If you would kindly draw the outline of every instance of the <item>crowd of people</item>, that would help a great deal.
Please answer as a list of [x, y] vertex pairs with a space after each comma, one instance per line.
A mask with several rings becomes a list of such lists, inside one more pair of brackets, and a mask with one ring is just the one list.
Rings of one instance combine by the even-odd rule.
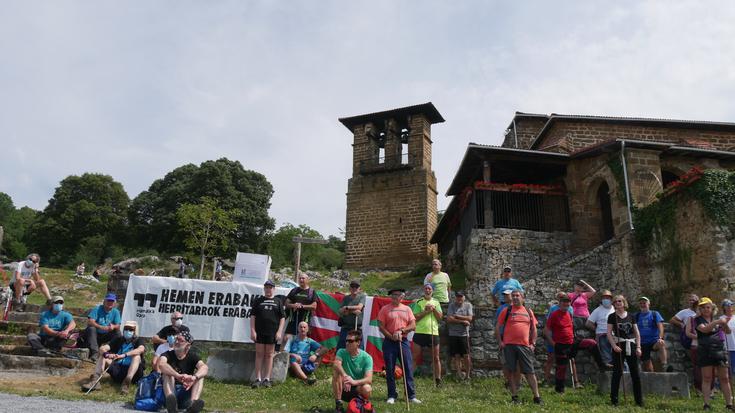
[[[655, 352], [662, 372], [673, 372], [668, 360], [663, 316], [651, 306], [651, 300], [644, 296], [638, 298], [638, 313], [630, 312], [627, 299], [608, 290], [597, 291], [584, 280], [579, 280], [570, 292], [558, 291], [557, 302], [548, 309], [541, 333], [546, 345], [547, 360], [543, 367], [544, 381], [560, 394], [565, 392], [569, 375], [574, 387], [582, 387], [576, 369], [575, 357], [580, 350], [589, 352], [600, 370], [612, 370], [610, 400], [613, 405], [619, 404], [619, 390], [624, 370], [630, 373], [635, 404], [644, 405], [639, 364], [644, 372], [654, 372], [653, 356]], [[380, 308], [376, 321], [383, 338], [382, 351], [387, 387], [386, 404], [395, 404], [399, 396], [396, 375], [403, 378], [403, 392], [407, 403], [420, 404], [414, 379], [415, 362], [428, 348], [434, 386], [442, 386], [443, 373], [440, 346], [440, 334], [447, 334], [452, 371], [459, 380], [469, 379], [472, 372], [470, 352], [470, 331], [474, 315], [472, 305], [461, 291], [455, 291], [439, 260], [432, 260], [432, 272], [425, 276], [421, 297], [410, 307], [403, 303], [406, 291], [397, 287], [388, 291], [390, 303]], [[316, 384], [314, 373], [326, 349], [309, 336], [309, 319], [317, 304], [317, 292], [310, 286], [308, 274], [299, 274], [298, 283], [283, 300], [275, 295], [275, 284], [268, 279], [263, 286], [263, 294], [253, 301], [250, 322], [250, 335], [256, 349], [254, 389], [272, 387], [273, 356], [281, 349], [289, 353], [289, 369], [293, 376], [308, 385]], [[694, 386], [702, 396], [705, 409], [709, 409], [714, 383], [718, 381], [727, 409], [733, 410], [730, 377], [735, 370], [735, 324], [732, 300], [722, 301], [723, 315], [717, 316], [717, 306], [708, 298], [690, 294], [687, 306], [668, 320], [681, 330], [680, 339], [694, 366]], [[518, 402], [521, 377], [525, 378], [535, 403], [542, 404], [535, 368], [537, 342], [540, 324], [532, 309], [526, 306], [524, 286], [512, 274], [512, 267], [506, 266], [490, 293], [496, 306], [494, 333], [499, 346], [499, 356], [512, 402]], [[145, 373], [145, 342], [139, 335], [136, 321], [122, 321], [115, 294], [108, 292], [103, 302], [89, 311], [87, 325], [79, 341], [89, 349], [90, 359], [96, 363], [95, 372], [82, 389], [89, 391], [100, 388], [100, 378], [108, 373], [124, 395]], [[332, 385], [336, 412], [362, 411], [371, 405], [373, 358], [360, 347], [363, 340], [361, 319], [367, 298], [358, 280], [352, 280], [339, 308], [339, 337], [332, 367]], [[200, 411], [205, 403], [200, 398], [208, 367], [191, 348], [194, 340], [180, 313], [173, 313], [170, 325], [163, 326], [151, 340], [155, 353], [151, 369], [161, 374], [168, 412], [187, 405], [190, 412]], [[64, 310], [64, 298], [59, 296], [52, 297], [38, 270], [40, 258], [36, 253], [16, 265], [10, 285], [17, 303], [26, 295], [38, 290], [47, 296], [48, 309], [40, 315], [39, 332], [28, 334], [28, 342], [39, 355], [54, 355], [77, 327], [72, 315]], [[590, 313], [589, 301], [599, 294], [600, 304]], [[577, 333], [583, 329], [594, 331], [594, 339]]]

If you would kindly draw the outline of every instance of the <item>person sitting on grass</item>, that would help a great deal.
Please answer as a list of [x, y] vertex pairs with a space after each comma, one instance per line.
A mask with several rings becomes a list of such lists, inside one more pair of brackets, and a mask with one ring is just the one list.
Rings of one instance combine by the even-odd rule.
[[171, 350], [173, 346], [175, 336], [184, 331], [190, 332], [190, 330], [187, 326], [183, 324], [183, 314], [177, 311], [170, 316], [171, 324], [165, 326], [151, 338], [154, 348], [155, 354], [152, 361], [153, 369], [155, 371], [159, 371], [158, 366], [158, 360], [161, 354]]
[[64, 299], [60, 296], [55, 296], [51, 301], [53, 307], [41, 314], [39, 323], [40, 331], [38, 334], [30, 333], [27, 337], [29, 344], [35, 351], [37, 355], [47, 357], [53, 355], [53, 351], [59, 351], [68, 337], [70, 332], [77, 326], [71, 314], [63, 310]]
[[105, 297], [104, 303], [95, 307], [89, 312], [87, 327], [84, 332], [85, 341], [90, 351], [90, 359], [95, 362], [98, 360], [99, 345], [107, 343], [120, 335], [119, 327], [121, 320], [121, 316], [119, 310], [115, 308], [116, 296], [114, 293], [108, 293]]
[[335, 413], [344, 413], [343, 403], [350, 403], [351, 409], [353, 399], [360, 397], [356, 404], [362, 403], [363, 405], [369, 400], [372, 390], [373, 361], [371, 356], [366, 352], [360, 349], [361, 337], [361, 333], [358, 329], [348, 332], [346, 340], [346, 348], [337, 350], [333, 364], [332, 386], [336, 404]]
[[168, 413], [176, 413], [179, 405], [189, 405], [186, 413], [198, 413], [204, 408], [204, 401], [200, 399], [204, 384], [204, 379], [208, 373], [208, 367], [199, 357], [196, 352], [190, 352], [194, 340], [189, 332], [183, 331], [176, 338], [174, 349], [161, 356], [159, 365], [163, 379], [163, 388], [165, 396], [165, 404]]
[[306, 322], [300, 322], [298, 326], [298, 335], [293, 337], [286, 350], [290, 353], [290, 362], [291, 370], [295, 376], [311, 386], [317, 381], [312, 377], [308, 377], [316, 370], [316, 361], [319, 355], [319, 351], [321, 347], [319, 343], [308, 337], [309, 327]]
[[84, 391], [100, 389], [99, 378], [106, 369], [115, 383], [121, 383], [120, 390], [121, 395], [127, 395], [129, 391], [129, 386], [136, 383], [144, 375], [145, 363], [143, 356], [145, 352], [144, 340], [137, 335], [138, 327], [136, 321], [126, 321], [123, 326], [122, 336], [115, 337], [111, 342], [100, 347], [100, 351], [104, 356], [98, 359], [95, 372], [88, 383], [82, 386]]

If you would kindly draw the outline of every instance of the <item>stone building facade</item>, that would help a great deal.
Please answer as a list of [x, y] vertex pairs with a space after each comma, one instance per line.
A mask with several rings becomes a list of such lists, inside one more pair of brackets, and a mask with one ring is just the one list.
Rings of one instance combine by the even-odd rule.
[[429, 239], [435, 230], [437, 222], [437, 191], [436, 178], [431, 168], [431, 125], [445, 120], [431, 103], [339, 119], [341, 123], [353, 133], [353, 173], [348, 182], [347, 205], [345, 267], [352, 269], [404, 269], [425, 263], [436, 254], [436, 247], [429, 243]]

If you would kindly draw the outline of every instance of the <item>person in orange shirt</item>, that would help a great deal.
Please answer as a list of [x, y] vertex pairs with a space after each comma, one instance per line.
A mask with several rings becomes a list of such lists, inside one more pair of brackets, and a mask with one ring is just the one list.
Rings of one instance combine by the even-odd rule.
[[[523, 293], [519, 290], [514, 290], [511, 294], [512, 305], [506, 308], [499, 314], [495, 331], [499, 344], [499, 351], [503, 351], [507, 369], [514, 371], [519, 364], [521, 371], [525, 377], [534, 395], [533, 400], [537, 405], [542, 403], [538, 389], [538, 385], [534, 370], [534, 352], [537, 335], [537, 321], [532, 310], [525, 307]], [[510, 385], [512, 403], [519, 403], [517, 394], [519, 383], [518, 376], [513, 375]]]
[[413, 363], [410, 345], [407, 338], [407, 334], [416, 328], [416, 320], [412, 310], [401, 302], [406, 290], [400, 289], [393, 289], [388, 292], [391, 299], [391, 303], [381, 308], [377, 318], [380, 331], [384, 336], [382, 349], [386, 372], [386, 379], [388, 391], [387, 404], [394, 404], [398, 396], [396, 389], [395, 374], [396, 361], [401, 361], [398, 351], [402, 352], [404, 365], [402, 366], [404, 377], [406, 382], [409, 402], [420, 404], [420, 400], [416, 398], [414, 382], [411, 367]]

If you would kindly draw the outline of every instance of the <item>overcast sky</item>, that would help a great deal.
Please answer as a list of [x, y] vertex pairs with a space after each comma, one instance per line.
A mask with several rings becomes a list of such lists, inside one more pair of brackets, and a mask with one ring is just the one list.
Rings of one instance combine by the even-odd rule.
[[263, 173], [275, 188], [270, 214], [280, 223], [306, 224], [327, 235], [344, 228], [347, 181], [351, 173], [351, 134], [336, 118], [432, 101], [447, 121], [433, 127], [433, 168], [438, 178], [440, 210], [449, 203], [444, 194], [469, 142], [499, 144], [515, 110], [528, 112], [657, 117], [735, 122], [735, 9], [730, 2], [603, 2], [375, 1], [47, 1], [2, 1], [0, 8], [0, 191], [8, 193], [17, 205], [43, 209], [62, 178], [87, 172], [107, 173], [123, 184], [131, 199], [178, 166], [223, 157], [238, 160], [247, 168]]

